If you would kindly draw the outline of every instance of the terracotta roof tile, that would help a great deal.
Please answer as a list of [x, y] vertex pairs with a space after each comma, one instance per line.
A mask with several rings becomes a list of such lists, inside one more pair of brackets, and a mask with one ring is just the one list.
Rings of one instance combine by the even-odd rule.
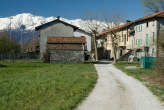
[[164, 17], [164, 11], [162, 11], [152, 14], [149, 15], [134, 21], [133, 20], [134, 23], [138, 22], [149, 19], [156, 17]]
[[110, 32], [119, 30], [120, 29], [125, 28], [131, 25], [133, 23], [131, 22], [130, 22], [126, 24], [122, 24], [113, 28], [107, 30], [99, 34], [98, 36], [100, 36]]
[[115, 27], [111, 29], [105, 30], [107, 31], [101, 32], [98, 36], [98, 37], [106, 34], [113, 31], [117, 31], [118, 30], [126, 27], [129, 26], [134, 23], [140, 22], [146, 20], [156, 17], [164, 17], [164, 11], [160, 11], [162, 12], [159, 12], [152, 14], [149, 15], [134, 21], [126, 23], [127, 24], [123, 24], [119, 26]]

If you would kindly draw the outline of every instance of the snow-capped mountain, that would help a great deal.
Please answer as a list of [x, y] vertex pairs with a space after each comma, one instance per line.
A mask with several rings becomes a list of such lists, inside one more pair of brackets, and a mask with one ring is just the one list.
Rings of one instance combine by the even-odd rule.
[[[36, 16], [32, 14], [28, 13], [24, 13], [22, 14], [18, 14], [18, 15], [5, 18], [0, 18], [0, 30], [8, 30], [10, 29], [15, 30], [24, 28], [22, 29], [24, 30], [34, 30], [35, 28], [36, 27], [40, 25], [51, 21], [56, 19], [56, 17], [48, 17]], [[81, 28], [87, 31], [88, 31], [87, 27], [86, 26], [86, 21], [85, 21], [81, 19], [70, 20], [63, 18], [60, 19], [62, 20], [69, 23]], [[103, 30], [105, 26], [106, 27], [105, 23], [103, 23], [101, 22], [102, 27], [101, 30]]]
[[[32, 14], [28, 13], [24, 13], [22, 14], [17, 14], [19, 15], [4, 18], [0, 18], [0, 33], [4, 31], [8, 31], [9, 34], [17, 41], [21, 43], [22, 42], [28, 42], [29, 40], [33, 38], [37, 38], [39, 34], [39, 32], [35, 31], [35, 27], [37, 27], [38, 26], [54, 20], [57, 18], [55, 17], [48, 17], [36, 16]], [[76, 26], [88, 32], [89, 32], [88, 24], [87, 21], [81, 19], [77, 19], [71, 20], [60, 17], [61, 20]], [[94, 23], [99, 23], [99, 30], [100, 32], [103, 31], [106, 27], [107, 26], [106, 23], [98, 21], [92, 21], [92, 25]]]
[[52, 17], [49, 17], [47, 18], [39, 16], [35, 16], [29, 13], [25, 13], [21, 14], [18, 14], [18, 15], [5, 18], [0, 18], [0, 30], [4, 30], [11, 29], [9, 28], [16, 30], [14, 29], [19, 29], [22, 27], [20, 26], [25, 26], [25, 30], [31, 30], [35, 29], [36, 26], [40, 25], [53, 20], [56, 18]]

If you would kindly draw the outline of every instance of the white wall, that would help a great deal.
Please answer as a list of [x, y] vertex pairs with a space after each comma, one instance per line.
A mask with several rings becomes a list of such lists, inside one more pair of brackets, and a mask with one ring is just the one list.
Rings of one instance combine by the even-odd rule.
[[74, 33], [75, 38], [76, 37], [79, 37], [84, 36], [86, 39], [87, 45], [87, 49], [90, 53], [91, 49], [91, 36], [79, 30], [76, 30]]
[[[134, 35], [133, 39], [130, 40], [132, 40], [131, 43], [133, 42], [133, 46], [132, 47], [138, 48], [142, 48], [143, 50], [143, 47], [148, 46], [149, 48], [149, 55], [154, 57], [156, 56], [155, 52], [156, 54], [156, 46], [157, 30], [157, 21], [155, 20], [151, 20], [153, 21], [148, 21], [148, 25], [149, 24], [147, 28], [147, 21], [143, 22], [140, 23], [135, 25], [134, 27], [135, 31], [135, 35]], [[144, 52], [141, 53], [137, 55], [139, 57], [144, 56]], [[146, 37], [148, 34], [148, 45], [146, 45]], [[154, 34], [154, 40], [155, 40], [153, 43], [153, 32]], [[140, 47], [138, 47], [138, 43], [140, 42]], [[152, 50], [154, 51], [154, 55], [152, 55]]]

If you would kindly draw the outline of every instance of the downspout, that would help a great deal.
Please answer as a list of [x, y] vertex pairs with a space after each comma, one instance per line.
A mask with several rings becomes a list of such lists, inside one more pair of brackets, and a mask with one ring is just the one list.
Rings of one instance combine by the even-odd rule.
[[158, 42], [160, 35], [159, 37], [160, 28], [160, 24], [158, 19], [155, 21], [157, 22], [156, 29], [156, 33], [157, 31], [156, 36], [156, 57], [159, 57], [159, 47]]

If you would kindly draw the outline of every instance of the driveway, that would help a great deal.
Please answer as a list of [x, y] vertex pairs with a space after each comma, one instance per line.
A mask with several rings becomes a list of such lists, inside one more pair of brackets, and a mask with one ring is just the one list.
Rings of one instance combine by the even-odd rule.
[[142, 83], [135, 79], [127, 75], [121, 71], [117, 69], [111, 64], [102, 63], [100, 64], [95, 64], [96, 69], [99, 77], [96, 85], [94, 89], [90, 94], [88, 98], [78, 106], [77, 110], [164, 110], [164, 108], [159, 101]]

